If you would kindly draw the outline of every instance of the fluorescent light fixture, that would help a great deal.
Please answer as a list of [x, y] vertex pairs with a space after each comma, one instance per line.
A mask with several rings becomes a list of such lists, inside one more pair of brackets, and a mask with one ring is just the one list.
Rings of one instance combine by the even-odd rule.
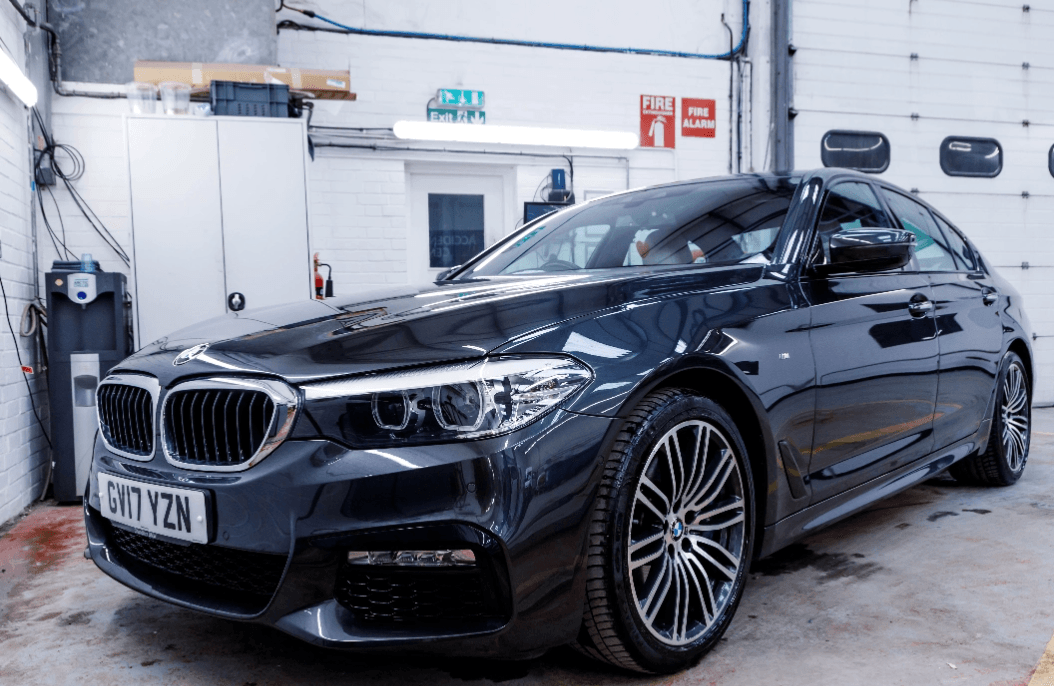
[[631, 149], [638, 147], [639, 141], [638, 134], [629, 132], [494, 125], [415, 121], [399, 121], [394, 124], [394, 135], [401, 139], [469, 143], [479, 143], [586, 148]]
[[0, 79], [18, 99], [22, 101], [26, 106], [31, 107], [35, 105], [38, 97], [36, 88], [7, 53], [0, 49]]

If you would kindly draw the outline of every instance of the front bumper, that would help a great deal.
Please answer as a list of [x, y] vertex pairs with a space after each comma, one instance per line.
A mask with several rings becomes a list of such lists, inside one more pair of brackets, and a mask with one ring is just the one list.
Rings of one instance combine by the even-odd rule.
[[[90, 555], [101, 570], [130, 588], [177, 605], [232, 619], [263, 623], [320, 646], [348, 648], [416, 647], [466, 655], [527, 656], [573, 640], [578, 633], [585, 594], [585, 559], [589, 517], [600, 478], [598, 455], [613, 420], [557, 411], [519, 432], [494, 439], [426, 447], [355, 451], [324, 440], [289, 440], [261, 463], [244, 472], [220, 474], [179, 469], [157, 455], [149, 462], [136, 462], [111, 455], [100, 441], [96, 446], [85, 509]], [[98, 479], [100, 471], [142, 481], [206, 491], [211, 504], [209, 544], [195, 548], [197, 554], [222, 554], [224, 560], [245, 560], [252, 568], [273, 566], [274, 593], [245, 594], [142, 563], [122, 548], [129, 535], [101, 515]], [[492, 611], [448, 621], [441, 616], [425, 620], [376, 621], [338, 602], [337, 586], [348, 570], [343, 564], [348, 550], [468, 547], [476, 550]], [[179, 553], [178, 543], [144, 541]]]

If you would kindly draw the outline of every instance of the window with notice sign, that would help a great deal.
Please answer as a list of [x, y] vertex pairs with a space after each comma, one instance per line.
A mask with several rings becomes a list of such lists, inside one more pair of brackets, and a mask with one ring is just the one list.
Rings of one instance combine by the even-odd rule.
[[433, 268], [448, 268], [465, 263], [484, 248], [484, 195], [450, 194], [440, 194], [428, 193], [429, 266]]

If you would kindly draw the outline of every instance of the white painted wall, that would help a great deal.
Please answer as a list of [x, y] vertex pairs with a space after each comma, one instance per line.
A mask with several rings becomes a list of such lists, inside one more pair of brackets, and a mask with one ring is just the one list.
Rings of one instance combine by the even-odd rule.
[[[343, 143], [404, 148], [385, 151], [318, 148], [311, 172], [314, 248], [333, 266], [338, 292], [347, 292], [347, 285], [407, 281], [407, 246], [426, 237], [408, 230], [407, 164], [446, 165], [450, 172], [506, 175], [511, 168], [515, 191], [506, 198], [504, 234], [514, 229], [525, 201], [532, 200], [539, 183], [552, 167], [568, 167], [560, 157], [521, 157], [493, 153], [574, 154], [575, 190], [580, 201], [588, 191], [615, 191], [674, 180], [726, 173], [728, 162], [728, 62], [721, 61], [351, 35], [283, 30], [279, 35], [279, 55], [283, 66], [350, 68], [357, 102], [316, 102], [313, 125], [386, 129], [401, 119], [423, 120], [428, 102], [442, 86], [485, 90], [487, 124], [639, 131], [639, 96], [646, 94], [716, 99], [718, 128], [714, 139], [678, 137], [675, 150], [643, 149], [630, 152], [460, 145], [444, 147], [478, 151], [476, 155], [421, 151], [441, 145], [399, 142], [383, 130], [339, 137]], [[727, 34], [719, 19], [724, 10], [738, 42], [742, 18], [741, 2], [729, 0], [706, 6], [682, 1], [650, 8], [631, 1], [574, 3], [539, 2], [528, 6], [502, 5], [498, 12], [492, 4], [469, 0], [447, 3], [372, 3], [335, 1], [297, 4], [353, 26], [398, 30], [713, 53], [728, 51]], [[278, 17], [311, 24], [308, 18], [286, 10]]]
[[[876, 3], [865, 0], [793, 0], [794, 87], [796, 167], [820, 167], [820, 140], [831, 129], [879, 130], [891, 140], [891, 163], [882, 177], [905, 188], [914, 189], [956, 223], [1023, 296], [1038, 338], [1033, 343], [1037, 359], [1036, 402], [1054, 404], [1054, 236], [1054, 180], [1046, 164], [1054, 135], [1054, 1], [1030, 2], [1030, 12], [1022, 12], [1023, 3], [1003, 0], [970, 3], [945, 0]], [[948, 177], [939, 168], [939, 144], [948, 135], [991, 137], [1001, 142], [1004, 159], [1003, 173], [992, 179]]]
[[[12, 94], [0, 87], [0, 273], [6, 290], [9, 321], [16, 331], [24, 307], [34, 295], [34, 272], [30, 185], [30, 159], [27, 110]], [[39, 370], [40, 361], [34, 355], [31, 339], [19, 337], [16, 345], [6, 325], [0, 325], [0, 525], [17, 514], [39, 494], [42, 487], [48, 451], [44, 436], [31, 411], [29, 392], [18, 363], [17, 346], [23, 362]], [[0, 6], [0, 40], [3, 48], [20, 66], [25, 64], [24, 42], [22, 38], [23, 23], [8, 3]], [[29, 376], [34, 399], [43, 420], [47, 422], [47, 395], [38, 375]]]

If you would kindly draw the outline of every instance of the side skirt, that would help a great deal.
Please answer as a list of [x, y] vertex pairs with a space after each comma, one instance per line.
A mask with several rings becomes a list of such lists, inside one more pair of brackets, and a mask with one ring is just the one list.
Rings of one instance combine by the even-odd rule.
[[990, 420], [983, 421], [976, 434], [942, 449], [891, 472], [806, 508], [764, 529], [762, 543], [758, 557], [764, 557], [800, 539], [866, 508], [876, 502], [893, 495], [941, 473], [954, 463], [976, 452], [987, 440], [990, 429]]

